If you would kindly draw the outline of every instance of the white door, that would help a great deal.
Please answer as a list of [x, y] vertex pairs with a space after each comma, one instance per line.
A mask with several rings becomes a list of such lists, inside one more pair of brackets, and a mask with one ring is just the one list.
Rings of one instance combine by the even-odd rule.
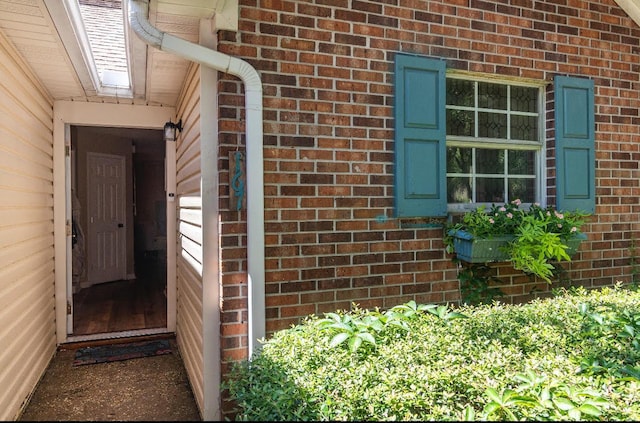
[[125, 160], [124, 156], [95, 153], [88, 153], [87, 173], [88, 223], [87, 246], [88, 262], [88, 279], [90, 284], [126, 279], [126, 231], [125, 206], [126, 202], [125, 191]]

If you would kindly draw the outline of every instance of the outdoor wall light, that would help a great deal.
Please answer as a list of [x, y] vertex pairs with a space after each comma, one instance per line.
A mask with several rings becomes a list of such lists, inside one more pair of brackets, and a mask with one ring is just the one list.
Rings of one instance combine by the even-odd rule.
[[178, 123], [172, 123], [171, 120], [164, 124], [164, 141], [176, 141], [178, 133], [183, 131], [182, 122], [181, 118]]

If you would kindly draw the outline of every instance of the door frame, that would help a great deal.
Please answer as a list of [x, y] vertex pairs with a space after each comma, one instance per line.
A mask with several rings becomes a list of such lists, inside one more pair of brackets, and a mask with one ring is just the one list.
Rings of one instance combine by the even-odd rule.
[[174, 202], [167, 201], [167, 328], [81, 336], [68, 335], [72, 328], [72, 303], [71, 230], [71, 168], [70, 164], [71, 126], [95, 126], [149, 129], [163, 129], [165, 123], [171, 119], [175, 120], [175, 108], [126, 104], [66, 101], [54, 101], [53, 137], [54, 187], [54, 240], [55, 270], [56, 338], [57, 344], [75, 341], [100, 339], [176, 331], [176, 211]]

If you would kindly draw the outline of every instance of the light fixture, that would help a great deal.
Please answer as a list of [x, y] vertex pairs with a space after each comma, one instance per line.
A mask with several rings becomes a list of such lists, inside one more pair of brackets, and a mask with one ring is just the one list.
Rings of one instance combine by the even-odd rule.
[[173, 123], [171, 120], [164, 124], [164, 137], [165, 141], [176, 141], [178, 133], [182, 131], [183, 127], [182, 126], [182, 120], [180, 119], [178, 123]]

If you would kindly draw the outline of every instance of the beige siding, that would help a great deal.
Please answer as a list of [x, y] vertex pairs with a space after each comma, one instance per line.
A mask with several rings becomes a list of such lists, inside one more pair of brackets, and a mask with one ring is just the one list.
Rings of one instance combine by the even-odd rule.
[[56, 349], [55, 329], [53, 223], [53, 110], [52, 101], [26, 67], [2, 33], [0, 33], [0, 198], [0, 307], [0, 420], [13, 420], [18, 417], [26, 401], [43, 374]]
[[202, 242], [202, 205], [200, 189], [200, 140], [199, 121], [200, 117], [199, 98], [200, 87], [199, 66], [190, 67], [177, 111], [177, 115], [183, 120], [184, 129], [178, 142], [176, 155], [177, 165], [177, 190], [178, 206], [177, 215], [178, 221], [177, 278], [177, 336], [185, 366], [188, 372], [194, 396], [202, 412], [204, 405], [203, 356]]

